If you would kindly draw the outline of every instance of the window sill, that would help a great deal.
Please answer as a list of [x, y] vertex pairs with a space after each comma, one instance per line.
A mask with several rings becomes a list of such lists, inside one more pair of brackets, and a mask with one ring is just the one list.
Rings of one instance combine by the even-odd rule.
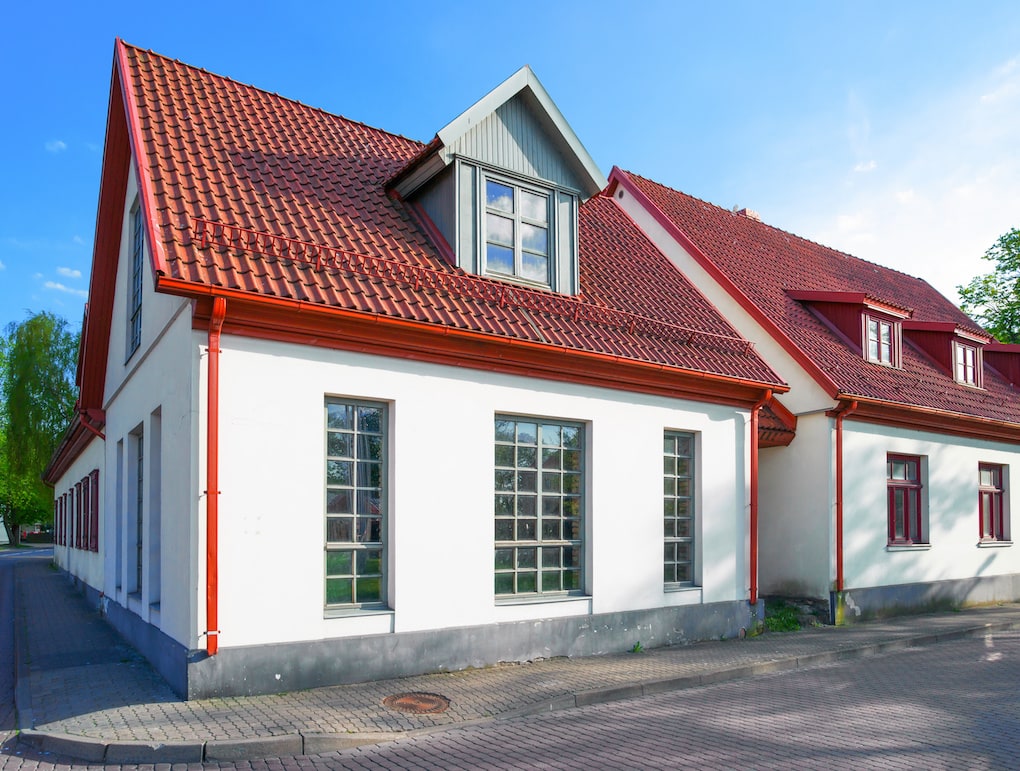
[[522, 597], [509, 597], [497, 598], [494, 603], [498, 606], [513, 606], [585, 601], [590, 600], [592, 596], [585, 594], [567, 594], [562, 595], [542, 595]]
[[394, 611], [389, 608], [366, 608], [352, 607], [350, 608], [325, 608], [323, 617], [326, 619], [374, 616], [394, 616]]
[[887, 544], [886, 549], [887, 552], [914, 551], [926, 551], [931, 549], [931, 544], [926, 543], [922, 544]]
[[664, 584], [663, 591], [666, 593], [673, 593], [696, 592], [700, 593], [702, 591], [702, 587], [694, 584]]
[[987, 540], [982, 540], [977, 543], [977, 548], [996, 548], [1011, 547], [1014, 543], [1010, 540], [995, 540], [989, 539]]

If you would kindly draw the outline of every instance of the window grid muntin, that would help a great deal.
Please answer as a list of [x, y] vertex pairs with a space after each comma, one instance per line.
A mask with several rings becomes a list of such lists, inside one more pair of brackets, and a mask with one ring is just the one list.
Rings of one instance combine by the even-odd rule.
[[[551, 286], [550, 272], [553, 263], [552, 246], [553, 233], [551, 211], [552, 191], [525, 185], [486, 173], [483, 178], [484, 202], [482, 221], [485, 234], [484, 241], [485, 272], [543, 286]], [[544, 250], [526, 242], [524, 232], [544, 233]], [[501, 253], [508, 253], [513, 265], [510, 271], [495, 267], [497, 261], [492, 257]], [[511, 191], [510, 205], [502, 204], [502, 198], [493, 198], [489, 192], [494, 188], [502, 188]], [[529, 197], [544, 200], [544, 218], [539, 218], [535, 212], [539, 209], [525, 205]], [[528, 265], [528, 261], [544, 260], [543, 277], [538, 277], [537, 272], [529, 276]], [[510, 223], [511, 233], [509, 239], [492, 226], [497, 222]], [[505, 263], [506, 256], [498, 262]]]
[[386, 508], [387, 408], [385, 404], [355, 400], [327, 399], [325, 408], [324, 597], [326, 607], [374, 608], [386, 607]]
[[923, 531], [921, 464], [920, 457], [895, 454], [887, 454], [888, 538], [890, 544], [917, 544], [926, 543]]
[[576, 423], [497, 415], [495, 419], [494, 485], [495, 542], [494, 559], [494, 592], [497, 597], [504, 598], [583, 593], [583, 512], [584, 426]]
[[1004, 503], [1004, 483], [1005, 473], [1004, 466], [999, 464], [979, 463], [979, 486], [978, 490], [979, 508], [979, 523], [980, 539], [988, 541], [1003, 541], [1008, 540]]
[[666, 430], [664, 434], [663, 450], [664, 542], [663, 571], [664, 585], [690, 586], [695, 584], [695, 436], [691, 433]]
[[128, 358], [140, 346], [141, 336], [141, 319], [143, 272], [144, 234], [142, 210], [140, 205], [136, 205], [132, 211], [131, 283], [129, 317], [129, 327]]

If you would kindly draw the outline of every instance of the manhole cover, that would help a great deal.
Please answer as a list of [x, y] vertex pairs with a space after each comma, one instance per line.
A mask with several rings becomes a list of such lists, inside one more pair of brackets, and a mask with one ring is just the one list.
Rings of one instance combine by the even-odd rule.
[[446, 697], [437, 694], [420, 692], [411, 692], [387, 696], [381, 703], [389, 708], [403, 712], [417, 714], [434, 714], [441, 713], [447, 710], [450, 702]]

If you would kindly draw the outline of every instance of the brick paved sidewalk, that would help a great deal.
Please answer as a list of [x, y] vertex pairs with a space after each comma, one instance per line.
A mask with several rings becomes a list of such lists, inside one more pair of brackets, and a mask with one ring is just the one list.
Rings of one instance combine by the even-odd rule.
[[[574, 659], [561, 658], [461, 672], [437, 674], [267, 696], [182, 701], [128, 644], [90, 609], [64, 576], [51, 568], [45, 558], [31, 558], [18, 563], [16, 592], [18, 667], [17, 697], [22, 741], [42, 749], [94, 761], [123, 762], [175, 762], [237, 759], [322, 752], [392, 738], [395, 733], [428, 730], [462, 723], [572, 707], [832, 662], [838, 659], [998, 630], [1020, 628], [1020, 605], [1005, 605], [950, 613], [908, 617], [842, 628], [823, 627], [786, 634], [772, 633], [745, 640], [718, 641], [626, 654]], [[437, 693], [449, 699], [449, 709], [439, 714], [407, 714], [383, 706], [384, 697], [405, 692]]]

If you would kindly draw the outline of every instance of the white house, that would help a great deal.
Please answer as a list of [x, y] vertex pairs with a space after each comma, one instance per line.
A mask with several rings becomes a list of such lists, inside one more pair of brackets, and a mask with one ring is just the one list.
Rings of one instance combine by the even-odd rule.
[[47, 470], [56, 495], [57, 561], [182, 694], [197, 696], [257, 693], [550, 656], [591, 654], [738, 633], [757, 619], [757, 448], [790, 443], [794, 423], [773, 397], [789, 390], [781, 377], [639, 229], [618, 200], [604, 194], [605, 179], [529, 68], [519, 71], [423, 144], [116, 42], [91, 286], [79, 370], [80, 414]]
[[1010, 514], [1020, 503], [1010, 477], [1012, 467], [1020, 468], [1020, 347], [997, 343], [926, 282], [825, 247], [766, 225], [752, 211], [729, 212], [618, 168], [613, 170], [608, 191], [651, 239], [757, 349], [791, 388], [781, 401], [796, 419], [796, 439], [787, 446], [764, 449], [761, 458], [760, 582], [763, 593], [830, 598], [833, 617], [838, 621], [902, 611], [1020, 599], [1020, 554], [1011, 541]]

